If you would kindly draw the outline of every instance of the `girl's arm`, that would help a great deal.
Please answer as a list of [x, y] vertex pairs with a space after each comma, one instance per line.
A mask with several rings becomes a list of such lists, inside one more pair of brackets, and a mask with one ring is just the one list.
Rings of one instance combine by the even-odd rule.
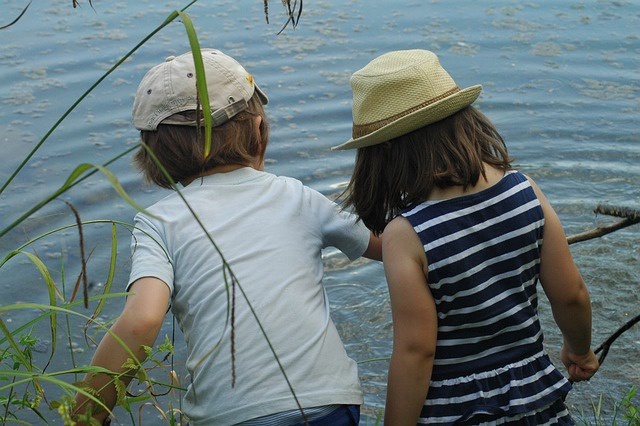
[[[169, 302], [170, 292], [166, 284], [157, 278], [145, 277], [136, 281], [129, 289], [134, 294], [128, 295], [122, 314], [113, 325], [110, 330], [121, 339], [134, 354], [139, 362], [143, 362], [146, 358], [146, 353], [141, 346], [153, 346], [162, 325]], [[128, 359], [132, 358], [130, 353], [108, 332], [101, 341], [91, 362], [91, 366], [100, 366], [116, 373], [127, 373], [120, 378], [127, 386], [136, 372], [127, 371], [123, 366]], [[111, 410], [117, 402], [117, 396], [112, 377], [104, 374], [88, 374], [84, 380], [97, 392], [107, 408]], [[95, 419], [102, 421], [110, 415], [106, 411], [82, 394], [77, 394], [76, 399], [76, 406], [75, 411], [79, 424], [83, 424], [88, 408]]]
[[398, 217], [390, 222], [385, 229], [382, 238], [383, 260], [391, 301], [393, 324], [393, 350], [389, 368], [386, 405], [384, 422], [386, 426], [412, 425], [416, 424], [425, 400], [429, 386], [436, 346], [437, 330], [437, 315], [434, 301], [426, 282], [427, 261], [422, 244], [409, 222], [404, 217]]
[[555, 321], [563, 335], [564, 343], [561, 353], [561, 359], [567, 369], [569, 377], [572, 381], [588, 380], [599, 368], [597, 359], [591, 348], [592, 314], [589, 293], [581, 275], [573, 260], [563, 228], [557, 215], [544, 195], [534, 182], [529, 179], [542, 205], [545, 219], [540, 270], [540, 282], [550, 302]]

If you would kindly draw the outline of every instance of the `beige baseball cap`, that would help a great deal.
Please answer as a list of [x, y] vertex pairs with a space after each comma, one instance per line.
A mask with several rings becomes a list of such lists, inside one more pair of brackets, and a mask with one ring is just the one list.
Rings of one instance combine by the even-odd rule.
[[[195, 68], [192, 52], [190, 51], [181, 55], [168, 57], [164, 62], [153, 67], [144, 76], [136, 92], [132, 111], [133, 125], [140, 130], [156, 130], [160, 123], [167, 124], [195, 126], [196, 122], [183, 119], [179, 116], [171, 117], [177, 113], [197, 109], [199, 105], [197, 95]], [[210, 106], [212, 111], [213, 127], [220, 126], [248, 107], [248, 102], [256, 90], [263, 104], [268, 104], [268, 99], [264, 92], [256, 85], [253, 76], [233, 58], [215, 49], [201, 49]]]

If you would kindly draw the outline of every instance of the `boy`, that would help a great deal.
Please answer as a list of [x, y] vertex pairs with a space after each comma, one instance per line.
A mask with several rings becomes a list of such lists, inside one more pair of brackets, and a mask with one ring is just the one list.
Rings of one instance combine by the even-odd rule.
[[[357, 425], [362, 397], [355, 362], [348, 357], [329, 314], [329, 303], [321, 282], [323, 274], [321, 248], [334, 245], [352, 259], [362, 256], [380, 260], [380, 243], [362, 223], [317, 192], [302, 185], [298, 180], [264, 173], [264, 156], [268, 141], [268, 123], [263, 106], [269, 100], [250, 75], [237, 61], [215, 49], [202, 49], [202, 54], [213, 121], [211, 153], [204, 159], [204, 138], [196, 90], [192, 52], [168, 59], [147, 72], [139, 86], [133, 106], [133, 122], [145, 146], [135, 154], [135, 162], [150, 181], [164, 188], [172, 188], [172, 181], [182, 184], [181, 195], [175, 192], [148, 208], [149, 214], [137, 213], [132, 244], [133, 258], [127, 299], [123, 312], [111, 329], [142, 361], [145, 357], [142, 345], [153, 346], [169, 305], [183, 332], [188, 346], [187, 366], [191, 381], [182, 405], [191, 425], [234, 424], [309, 424]], [[101, 342], [91, 363], [116, 372], [124, 372], [123, 364], [131, 355], [108, 333]], [[93, 375], [86, 378], [110, 410], [116, 403], [115, 389], [107, 375]], [[90, 409], [99, 422], [109, 415], [82, 395], [77, 396], [79, 418]], [[252, 311], [260, 322], [286, 374], [286, 380]], [[157, 158], [171, 178], [167, 179], [152, 157]]]

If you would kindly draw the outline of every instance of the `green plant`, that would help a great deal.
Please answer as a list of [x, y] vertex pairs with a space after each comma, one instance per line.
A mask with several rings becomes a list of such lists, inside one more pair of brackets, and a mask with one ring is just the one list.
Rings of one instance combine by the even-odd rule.
[[590, 413], [581, 412], [573, 415], [578, 424], [586, 426], [640, 426], [640, 411], [638, 407], [638, 402], [634, 400], [636, 392], [635, 386], [632, 386], [628, 392], [618, 401], [610, 401], [601, 394], [597, 401], [591, 403], [592, 409]]
[[[27, 409], [34, 411], [40, 418], [44, 419], [38, 408], [42, 399], [38, 381], [30, 382], [33, 386], [34, 390], [30, 390], [28, 385], [19, 391], [15, 387], [16, 382], [18, 377], [17, 373], [23, 369], [27, 371], [36, 372], [32, 362], [32, 355], [36, 340], [30, 333], [20, 335], [18, 341], [12, 339], [7, 347], [3, 347], [0, 353], [0, 383], [5, 381], [10, 383], [9, 391], [6, 396], [0, 396], [0, 408], [2, 412], [3, 424], [11, 418], [18, 419], [14, 414], [16, 410]], [[5, 331], [6, 327], [3, 322], [0, 322], [0, 327]]]
[[629, 421], [629, 425], [640, 426], [640, 409], [633, 399], [636, 393], [636, 389], [633, 385], [629, 391], [622, 400], [621, 404], [624, 408], [624, 415], [625, 419]]
[[[116, 226], [131, 227], [131, 225], [107, 220], [84, 222], [80, 221], [80, 213], [69, 203], [76, 219], [75, 224], [49, 231], [28, 241], [5, 254], [0, 264], [0, 268], [18, 256], [26, 257], [43, 278], [49, 298], [49, 304], [15, 303], [0, 307], [0, 410], [0, 423], [10, 422], [25, 423], [21, 419], [25, 411], [31, 412], [47, 423], [43, 408], [55, 409], [65, 424], [71, 424], [70, 414], [73, 407], [73, 395], [80, 393], [91, 394], [78, 378], [100, 370], [93, 367], [77, 367], [73, 349], [68, 350], [73, 368], [63, 371], [49, 372], [48, 368], [54, 356], [65, 356], [58, 342], [60, 334], [59, 324], [61, 317], [67, 328], [66, 333], [71, 336], [71, 324], [80, 318], [86, 322], [85, 329], [93, 328], [105, 332], [110, 324], [99, 322], [98, 317], [108, 299], [125, 297], [125, 293], [114, 293], [110, 292], [116, 265]], [[83, 269], [76, 280], [71, 297], [67, 297], [65, 289], [64, 264], [61, 268], [60, 278], [54, 278], [55, 274], [32, 248], [37, 241], [70, 229], [75, 229], [80, 239], [79, 250]], [[83, 227], [95, 224], [111, 224], [111, 237], [112, 245], [109, 272], [101, 295], [92, 297], [88, 296], [87, 265], [88, 259], [84, 251], [86, 243], [83, 237]], [[120, 196], [137, 210], [143, 210], [126, 193], [115, 176], [109, 171], [108, 166], [129, 154], [135, 146], [117, 155], [102, 165], [82, 164], [75, 168], [64, 183], [49, 196], [25, 211], [18, 219], [0, 229], [0, 238], [19, 226], [36, 212], [97, 172], [101, 172]], [[166, 20], [119, 60], [78, 98], [60, 117], [0, 187], [0, 195], [7, 189], [15, 177], [55, 130], [83, 100], [103, 81], [150, 38], [175, 19], [182, 19], [192, 45], [198, 47], [191, 21], [184, 11], [193, 4], [193, 0], [181, 10], [172, 12]], [[157, 349], [147, 348], [149, 358], [145, 366], [130, 366], [138, 372], [138, 379], [149, 384], [141, 395], [128, 396], [123, 388], [119, 389], [119, 401], [133, 418], [132, 403], [153, 404], [156, 395], [161, 395], [152, 390], [160, 384], [170, 390], [181, 390], [173, 383], [175, 375], [167, 374], [167, 383], [155, 383], [148, 374], [150, 370], [167, 367], [167, 357], [157, 358], [162, 351], [172, 352], [172, 345], [166, 339]], [[45, 361], [36, 360], [33, 355], [36, 340], [31, 333], [32, 328], [47, 324], [51, 352]], [[13, 311], [37, 311], [36, 316], [10, 328], [3, 320], [2, 315]], [[167, 414], [168, 424], [178, 424], [174, 415], [180, 411], [170, 409]], [[89, 308], [90, 304], [94, 311], [89, 315], [81, 313], [81, 308]], [[77, 292], [82, 294], [81, 301], [75, 301]], [[15, 21], [21, 18], [27, 10], [27, 6]], [[119, 384], [118, 377], [114, 377], [115, 382]]]

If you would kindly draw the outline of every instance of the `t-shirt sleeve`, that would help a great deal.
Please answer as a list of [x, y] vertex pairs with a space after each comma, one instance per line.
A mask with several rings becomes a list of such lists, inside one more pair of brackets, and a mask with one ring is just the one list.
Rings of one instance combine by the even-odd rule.
[[168, 252], [160, 224], [142, 213], [138, 213], [135, 217], [134, 223], [135, 227], [133, 231], [131, 243], [132, 265], [129, 281], [127, 286], [127, 290], [137, 280], [143, 277], [153, 277], [162, 280], [169, 288], [173, 294], [174, 271], [172, 261]]
[[323, 247], [335, 247], [344, 253], [350, 260], [354, 260], [360, 257], [364, 253], [368, 246], [370, 237], [370, 232], [366, 227], [363, 222], [358, 220], [357, 216], [349, 212], [342, 210], [338, 205], [321, 194], [312, 190], [314, 199], [314, 212], [319, 221], [323, 235]]

